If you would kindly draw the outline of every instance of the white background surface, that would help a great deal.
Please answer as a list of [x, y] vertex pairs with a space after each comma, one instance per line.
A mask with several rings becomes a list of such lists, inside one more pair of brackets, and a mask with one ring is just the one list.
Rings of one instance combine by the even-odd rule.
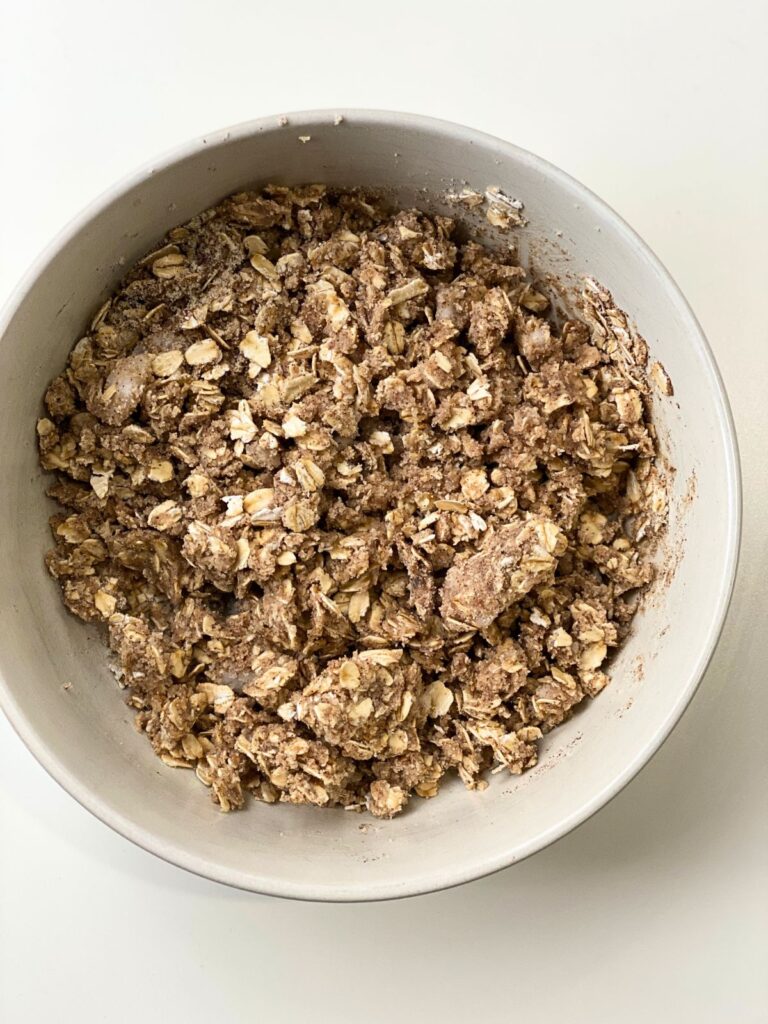
[[734, 408], [742, 451], [746, 508], [741, 570], [726, 631], [711, 668], [683, 722], [651, 764], [612, 804], [568, 838], [519, 866], [456, 891], [383, 905], [331, 906], [291, 903], [239, 893], [188, 875], [133, 847], [88, 815], [46, 776], [2, 719], [0, 723], [0, 1017], [9, 1024], [184, 1021], [359, 1022], [464, 1021], [653, 1022], [754, 1024], [768, 1020], [768, 826], [767, 461], [768, 333], [765, 316], [768, 210], [768, 7], [759, 0], [718, 5], [651, 0], [631, 6], [612, 2], [339, 3], [173, 2], [24, 1], [1, 15], [0, 93], [2, 224], [0, 228], [0, 300], [54, 232], [96, 194], [140, 163], [187, 138], [252, 117], [314, 107], [355, 106], [409, 110], [459, 121], [504, 137], [553, 161], [587, 184], [625, 216], [666, 263], [693, 305], [715, 350]]

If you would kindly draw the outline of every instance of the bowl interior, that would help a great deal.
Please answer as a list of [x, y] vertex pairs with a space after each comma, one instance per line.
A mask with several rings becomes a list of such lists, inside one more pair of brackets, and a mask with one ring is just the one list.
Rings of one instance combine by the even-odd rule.
[[[603, 804], [651, 755], [686, 706], [711, 653], [724, 615], [734, 572], [738, 533], [738, 482], [732, 430], [719, 378], [695, 320], [668, 276], [640, 241], [606, 206], [558, 170], [505, 143], [455, 126], [408, 116], [349, 112], [338, 126], [330, 113], [295, 115], [285, 127], [273, 119], [209, 137], [143, 172], [98, 202], [50, 248], [21, 289], [2, 336], [0, 446], [3, 486], [0, 492], [0, 604], [4, 703], [17, 729], [44, 765], [81, 802], [128, 837], [193, 871], [256, 891], [309, 898], [356, 899], [406, 895], [467, 880], [520, 859], [555, 839]], [[493, 186], [524, 201], [528, 225], [519, 231], [520, 248], [541, 272], [574, 284], [588, 273], [610, 288], [619, 306], [629, 312], [675, 384], [675, 396], [655, 398], [654, 416], [668, 459], [674, 467], [667, 549], [675, 565], [655, 587], [635, 621], [630, 638], [612, 664], [610, 687], [546, 740], [540, 766], [520, 778], [496, 776], [484, 794], [468, 793], [457, 781], [445, 787], [436, 801], [415, 801], [410, 812], [386, 824], [341, 811], [251, 804], [245, 813], [222, 815], [190, 773], [164, 767], [134, 728], [97, 633], [67, 614], [41, 560], [49, 544], [44, 480], [37, 464], [33, 430], [43, 392], [101, 301], [130, 265], [167, 230], [236, 189], [269, 181], [386, 186], [396, 203], [449, 212], [445, 191]]]

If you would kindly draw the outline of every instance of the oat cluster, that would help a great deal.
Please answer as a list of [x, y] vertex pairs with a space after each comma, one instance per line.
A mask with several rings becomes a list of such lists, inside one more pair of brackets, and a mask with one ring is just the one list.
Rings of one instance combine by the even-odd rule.
[[588, 282], [580, 318], [556, 325], [547, 298], [516, 263], [508, 238], [497, 252], [458, 238], [454, 220], [413, 210], [392, 213], [380, 198], [311, 186], [238, 193], [179, 228], [134, 267], [98, 314], [45, 395], [47, 414], [37, 425], [41, 463], [57, 475], [49, 494], [65, 509], [51, 519], [55, 546], [46, 560], [70, 610], [84, 620], [105, 623], [118, 677], [144, 731], [165, 764], [193, 769], [224, 811], [242, 806], [248, 793], [261, 800], [363, 808], [383, 818], [401, 811], [412, 794], [430, 798], [453, 769], [470, 788], [483, 788], [490, 769], [520, 772], [536, 763], [540, 737], [606, 685], [605, 660], [625, 635], [641, 589], [651, 579], [647, 540], [664, 518], [664, 489], [646, 402], [645, 346], [601, 287]]

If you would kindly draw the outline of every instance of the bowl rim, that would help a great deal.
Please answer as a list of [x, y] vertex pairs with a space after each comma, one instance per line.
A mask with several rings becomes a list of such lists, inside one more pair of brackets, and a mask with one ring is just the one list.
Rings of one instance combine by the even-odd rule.
[[[226, 868], [212, 860], [194, 855], [125, 817], [83, 783], [43, 744], [26, 712], [12, 694], [0, 663], [0, 705], [17, 734], [46, 772], [86, 810], [123, 837], [162, 860], [202, 877], [245, 891], [286, 898], [330, 902], [364, 902], [402, 898], [444, 890], [494, 873], [530, 857], [571, 832], [612, 800], [652, 758], [671, 733], [693, 697], [709, 665], [723, 629], [734, 588], [738, 565], [742, 520], [742, 482], [737, 438], [730, 404], [713, 352], [693, 311], [669, 271], [650, 248], [616, 211], [587, 187], [549, 161], [491, 134], [443, 119], [418, 114], [366, 108], [328, 108], [283, 114], [290, 126], [326, 127], [339, 117], [355, 125], [411, 128], [446, 134], [470, 144], [489, 144], [556, 182], [610, 220], [625, 243], [639, 251], [679, 310], [692, 345], [698, 348], [716, 410], [725, 455], [728, 528], [722, 581], [715, 606], [710, 634], [656, 732], [639, 753], [611, 781], [555, 825], [512, 850], [503, 850], [441, 872], [440, 877], [423, 876], [349, 887], [343, 881], [331, 884], [278, 881], [249, 872]], [[285, 124], [279, 114], [246, 121], [194, 138], [172, 148], [145, 163], [110, 186], [72, 218], [43, 249], [13, 289], [0, 314], [0, 342], [24, 300], [59, 252], [111, 204], [158, 172], [206, 149], [270, 130], [284, 130]]]

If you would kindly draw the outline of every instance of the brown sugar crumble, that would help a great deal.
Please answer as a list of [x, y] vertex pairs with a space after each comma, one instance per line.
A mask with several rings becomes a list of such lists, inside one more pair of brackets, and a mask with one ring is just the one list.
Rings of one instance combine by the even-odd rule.
[[608, 683], [604, 662], [626, 635], [639, 595], [652, 576], [650, 543], [665, 519], [666, 493], [647, 401], [646, 346], [603, 288], [588, 280], [579, 317], [556, 325], [547, 300], [506, 249], [498, 252], [459, 238], [454, 220], [414, 210], [392, 212], [378, 196], [312, 186], [239, 193], [178, 228], [134, 267], [94, 320], [45, 395], [47, 415], [36, 424], [41, 464], [57, 476], [49, 492], [64, 510], [50, 519], [55, 546], [46, 559], [68, 609], [84, 621], [105, 623], [118, 677], [143, 729], [164, 764], [193, 769], [225, 812], [256, 799], [363, 809], [385, 819], [401, 811], [413, 794], [430, 798], [453, 769], [470, 789], [484, 788], [489, 770], [523, 771], [536, 763], [540, 739]]

